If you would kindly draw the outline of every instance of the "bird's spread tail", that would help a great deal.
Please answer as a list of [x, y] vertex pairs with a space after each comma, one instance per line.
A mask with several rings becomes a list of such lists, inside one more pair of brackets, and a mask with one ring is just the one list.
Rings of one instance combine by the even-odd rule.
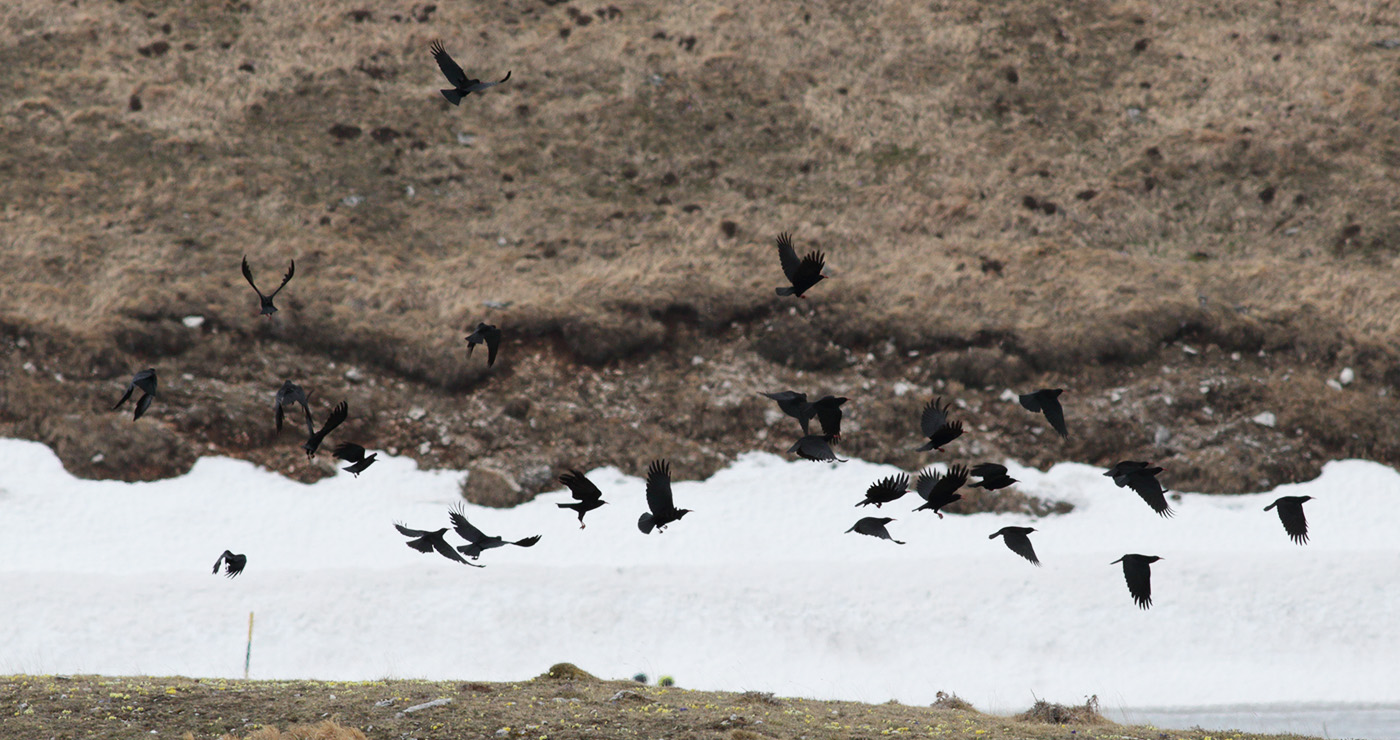
[[460, 102], [464, 96], [463, 94], [454, 89], [444, 89], [439, 92], [447, 99], [447, 101], [455, 106], [460, 104]]
[[783, 296], [794, 295], [795, 289], [791, 287], [780, 287], [776, 289], [776, 295]]
[[934, 445], [933, 441], [930, 441], [925, 444], [915, 449], [915, 451], [929, 451], [934, 449]]
[[654, 528], [654, 516], [650, 513], [643, 513], [639, 519], [638, 526], [641, 532], [648, 535]]

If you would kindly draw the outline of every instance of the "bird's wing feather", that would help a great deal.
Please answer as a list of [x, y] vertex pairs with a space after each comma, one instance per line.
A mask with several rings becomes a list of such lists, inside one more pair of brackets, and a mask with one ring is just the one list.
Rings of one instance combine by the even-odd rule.
[[459, 503], [450, 513], [450, 517], [454, 531], [464, 539], [474, 544], [477, 544], [489, 538], [482, 531], [469, 523]]
[[342, 401], [335, 406], [328, 417], [326, 422], [316, 434], [323, 437], [333, 430], [346, 420], [348, 413], [348, 406], [346, 401]]
[[262, 297], [261, 291], [259, 290], [254, 281], [246, 256], [244, 256], [242, 262], [242, 273], [247, 281], [253, 288], [260, 298]]
[[922, 413], [920, 425], [923, 436], [931, 437], [947, 423], [946, 407], [940, 408], [937, 400], [927, 403]]
[[560, 482], [567, 486], [576, 500], [583, 501], [591, 501], [600, 500], [602, 495], [601, 490], [580, 472], [576, 470], [571, 470], [567, 473], [560, 476]]
[[343, 460], [347, 462], [356, 463], [363, 461], [365, 453], [365, 448], [358, 444], [350, 442], [343, 442], [335, 447], [332, 453], [334, 457]]
[[783, 232], [777, 238], [777, 248], [781, 266], [785, 276], [791, 282], [795, 282], [799, 264], [799, 260], [796, 253], [789, 233]]
[[1041, 404], [1043, 413], [1051, 425], [1060, 436], [1067, 438], [1067, 429], [1062, 406], [1057, 398], [1048, 398]]
[[1307, 541], [1307, 525], [1301, 503], [1289, 502], [1284, 502], [1277, 507], [1279, 516], [1287, 532], [1292, 539], [1301, 543]]
[[649, 508], [654, 515], [674, 510], [673, 494], [671, 488], [671, 479], [668, 460], [656, 460], [649, 466], [646, 488], [646, 496]]
[[530, 547], [537, 543], [541, 539], [542, 535], [536, 535], [528, 537], [509, 543], [521, 547]]
[[1033, 564], [1040, 565], [1029, 538], [1024, 534], [1018, 533], [1006, 533], [1003, 538], [1006, 544], [1012, 551], [1026, 559]]
[[430, 48], [433, 56], [442, 72], [451, 85], [459, 89], [464, 88], [471, 83], [462, 69], [445, 50], [440, 41], [434, 41]]
[[292, 278], [294, 274], [295, 265], [294, 260], [290, 260], [289, 268], [277, 289], [273, 291], [269, 298], [275, 297], [280, 291]]
[[1136, 558], [1123, 560], [1124, 576], [1131, 594], [1140, 607], [1145, 608], [1151, 605], [1150, 568], [1150, 564]]
[[499, 329], [493, 328], [485, 332], [485, 339], [488, 350], [488, 368], [494, 364], [501, 341], [502, 335]]

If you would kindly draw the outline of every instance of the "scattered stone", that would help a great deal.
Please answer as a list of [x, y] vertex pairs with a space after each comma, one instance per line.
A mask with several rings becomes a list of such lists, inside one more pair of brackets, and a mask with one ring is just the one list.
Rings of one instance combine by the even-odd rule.
[[1170, 431], [1163, 425], [1157, 425], [1154, 435], [1154, 444], [1157, 446], [1163, 446], [1171, 439], [1172, 435]]
[[475, 141], [477, 137], [475, 135], [462, 132], [458, 132], [456, 135], [456, 139], [459, 144], [465, 146], [471, 146]]
[[427, 413], [426, 409], [420, 406], [414, 406], [409, 411], [407, 415], [410, 420], [417, 421], [423, 419]]
[[443, 697], [403, 709], [402, 714], [408, 714], [434, 707], [446, 705], [452, 703], [453, 699], [449, 697]]
[[345, 371], [343, 377], [349, 382], [357, 384], [364, 382], [367, 378], [365, 374], [357, 368], [353, 367]]
[[362, 195], [353, 195], [347, 196], [341, 199], [341, 204], [351, 208], [355, 207], [364, 202], [365, 199]]
[[1266, 411], [1256, 415], [1251, 419], [1254, 423], [1271, 428], [1275, 427], [1277, 423], [1276, 414]]
[[1343, 390], [1343, 384], [1336, 379], [1328, 379], [1324, 382], [1328, 387], [1334, 390], [1339, 391]]
[[635, 691], [629, 690], [618, 690], [609, 700], [609, 702], [615, 702], [624, 701], [644, 703], [652, 703], [655, 701]]
[[1345, 386], [1351, 384], [1355, 378], [1355, 374], [1352, 368], [1346, 367], [1341, 370], [1338, 379], [1341, 385]]
[[182, 321], [183, 325], [189, 328], [193, 329], [201, 327], [204, 324], [205, 320], [204, 316], [194, 315], [183, 317]]
[[914, 387], [904, 381], [898, 381], [893, 384], [892, 389], [896, 397], [903, 397]]
[[92, 456], [91, 461], [94, 464], [99, 464], [103, 462], [106, 456], [102, 453], [97, 453]]

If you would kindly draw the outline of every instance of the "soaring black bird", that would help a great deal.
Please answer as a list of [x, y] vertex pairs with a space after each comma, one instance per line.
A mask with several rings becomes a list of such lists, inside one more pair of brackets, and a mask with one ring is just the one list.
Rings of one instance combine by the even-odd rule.
[[485, 343], [488, 350], [488, 367], [493, 366], [501, 341], [502, 333], [496, 326], [479, 322], [474, 332], [465, 338], [468, 344], [468, 352], [469, 358], [476, 345]]
[[930, 440], [921, 447], [916, 448], [916, 451], [940, 450], [942, 446], [947, 444], [963, 434], [963, 426], [961, 421], [949, 422], [947, 416], [951, 403], [940, 406], [941, 397], [926, 404], [921, 416], [920, 426], [922, 434]]
[[1042, 413], [1057, 433], [1066, 439], [1068, 435], [1062, 407], [1058, 399], [1063, 391], [1062, 389], [1041, 389], [1032, 393], [1019, 395], [1019, 403], [1028, 411]]
[[835, 439], [834, 435], [807, 435], [802, 437], [787, 451], [805, 460], [828, 462], [847, 462], [847, 460], [838, 458], [832, 449], [831, 442]]
[[980, 487], [989, 491], [1004, 488], [1016, 483], [1016, 479], [1010, 477], [1005, 466], [993, 463], [983, 463], [971, 468], [971, 475], [981, 478], [982, 480], [969, 484], [969, 487]]
[[1163, 469], [1157, 466], [1150, 467], [1146, 461], [1120, 461], [1103, 474], [1112, 478], [1117, 487], [1129, 487], [1141, 497], [1155, 512], [1164, 517], [1172, 517], [1174, 513], [1167, 502], [1165, 496], [1166, 491], [1156, 477]]
[[462, 554], [472, 559], [477, 559], [483, 551], [500, 547], [508, 544], [523, 547], [531, 547], [541, 539], [540, 534], [515, 541], [507, 541], [499, 536], [489, 536], [468, 522], [460, 502], [450, 513], [450, 518], [454, 531], [470, 544], [455, 548]]
[[294, 404], [300, 404], [304, 411], [308, 434], [314, 433], [313, 423], [309, 409], [309, 397], [299, 385], [287, 380], [276, 393], [274, 400], [275, 423], [276, 431], [280, 433], [283, 425], [285, 408]]
[[947, 473], [939, 475], [930, 468], [921, 472], [916, 482], [915, 491], [926, 501], [914, 511], [929, 509], [942, 518], [941, 508], [960, 500], [963, 496], [955, 492], [966, 483], [969, 473], [967, 466], [953, 466]]
[[902, 497], [908, 492], [909, 476], [905, 474], [901, 474], [886, 477], [869, 486], [866, 492], [864, 500], [856, 504], [857, 507], [872, 504], [879, 508], [885, 503], [889, 503]]
[[445, 50], [440, 41], [433, 41], [430, 47], [433, 56], [445, 77], [455, 88], [440, 90], [441, 94], [453, 105], [459, 105], [461, 100], [473, 92], [479, 92], [502, 83], [510, 79], [511, 72], [497, 82], [483, 82], [479, 80], [468, 78], [462, 69]]
[[309, 459], [313, 457], [326, 435], [347, 419], [348, 413], [348, 404], [343, 400], [334, 407], [323, 426], [317, 431], [312, 432], [303, 446]]
[[775, 290], [778, 296], [795, 295], [802, 299], [805, 292], [827, 277], [822, 274], [824, 266], [824, 254], [819, 251], [811, 251], [799, 261], [792, 242], [791, 234], [784, 232], [777, 237], [777, 249], [782, 269], [792, 287], [780, 287]]
[[1140, 608], [1147, 610], [1151, 605], [1150, 564], [1160, 560], [1160, 557], [1137, 554], [1127, 554], [1110, 564], [1122, 563], [1124, 575], [1131, 595]]
[[587, 512], [597, 508], [607, 503], [601, 499], [602, 492], [581, 472], [572, 469], [560, 476], [559, 481], [569, 488], [576, 502], [556, 504], [560, 508], [574, 509], [577, 513], [581, 529], [586, 527], [584, 516]]
[[821, 426], [824, 435], [828, 435], [835, 441], [840, 441], [840, 427], [843, 414], [840, 406], [849, 400], [845, 397], [838, 397], [827, 395], [812, 403], [816, 416]]
[[264, 295], [256, 285], [245, 254], [242, 260], [242, 272], [245, 278], [254, 289], [260, 300], [260, 315], [269, 316], [278, 310], [273, 303], [274, 298], [280, 291], [293, 278], [295, 266], [294, 260], [290, 260], [289, 268], [277, 289], [270, 294]]
[[1308, 540], [1307, 525], [1302, 506], [1304, 502], [1311, 500], [1312, 496], [1286, 496], [1277, 499], [1263, 510], [1267, 511], [1276, 507], [1279, 517], [1289, 537], [1296, 543], [1300, 545], [1306, 544]]
[[246, 565], [247, 559], [245, 555], [241, 554], [234, 554], [229, 550], [225, 550], [216, 561], [213, 567], [212, 573], [218, 574], [221, 564], [224, 568], [226, 577], [232, 578], [240, 574]]
[[422, 553], [436, 552], [451, 560], [476, 567], [486, 567], [481, 565], [470, 563], [448, 544], [445, 539], [446, 527], [433, 531], [411, 529], [400, 523], [396, 522], [395, 527], [401, 534], [414, 538], [405, 543], [410, 547]]
[[118, 402], [113, 406], [112, 411], [120, 408], [133, 394], [134, 390], [139, 388], [143, 393], [136, 403], [133, 421], [138, 420], [148, 409], [156, 393], [158, 380], [154, 368], [147, 368], [136, 373]]
[[639, 529], [645, 534], [649, 534], [654, 528], [658, 531], [664, 531], [665, 526], [680, 519], [692, 510], [686, 509], [678, 509], [674, 506], [668, 460], [654, 460], [649, 467], [646, 488], [646, 497], [650, 511], [641, 515], [638, 522]]
[[1037, 531], [1033, 528], [1025, 527], [1007, 526], [990, 535], [988, 539], [993, 539], [1001, 535], [1007, 547], [1033, 564], [1037, 566], [1041, 565], [1034, 551], [1028, 536], [1030, 532]]
[[342, 469], [350, 472], [356, 477], [376, 461], [377, 453], [370, 453], [367, 457], [365, 447], [355, 443], [345, 442], [336, 446], [332, 453], [334, 457], [352, 464]]
[[907, 543], [894, 539], [884, 526], [895, 519], [891, 518], [866, 517], [857, 521], [846, 533], [855, 532], [865, 535], [886, 539], [901, 545]]
[[812, 404], [808, 402], [806, 394], [789, 390], [771, 393], [761, 392], [759, 393], [777, 402], [780, 410], [787, 415], [797, 419], [801, 425], [804, 435], [809, 434], [809, 423], [811, 419], [817, 412]]

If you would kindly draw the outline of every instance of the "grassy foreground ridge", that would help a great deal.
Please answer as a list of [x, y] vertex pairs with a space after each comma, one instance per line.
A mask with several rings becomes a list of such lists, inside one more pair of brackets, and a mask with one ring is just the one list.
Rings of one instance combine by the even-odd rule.
[[44, 738], [138, 738], [162, 737], [348, 740], [360, 738], [527, 738], [534, 740], [652, 738], [725, 738], [729, 740], [925, 737], [1001, 740], [1005, 738], [1072, 738], [1116, 740], [1243, 740], [1261, 736], [1234, 732], [1180, 731], [1118, 725], [1099, 717], [1086, 706], [1070, 707], [1040, 703], [1017, 718], [983, 714], [951, 695], [929, 707], [781, 698], [760, 692], [710, 692], [600, 680], [570, 664], [558, 664], [536, 679], [511, 683], [397, 680], [358, 682], [314, 681], [252, 681], [150, 677], [44, 676], [0, 676], [0, 740]]

